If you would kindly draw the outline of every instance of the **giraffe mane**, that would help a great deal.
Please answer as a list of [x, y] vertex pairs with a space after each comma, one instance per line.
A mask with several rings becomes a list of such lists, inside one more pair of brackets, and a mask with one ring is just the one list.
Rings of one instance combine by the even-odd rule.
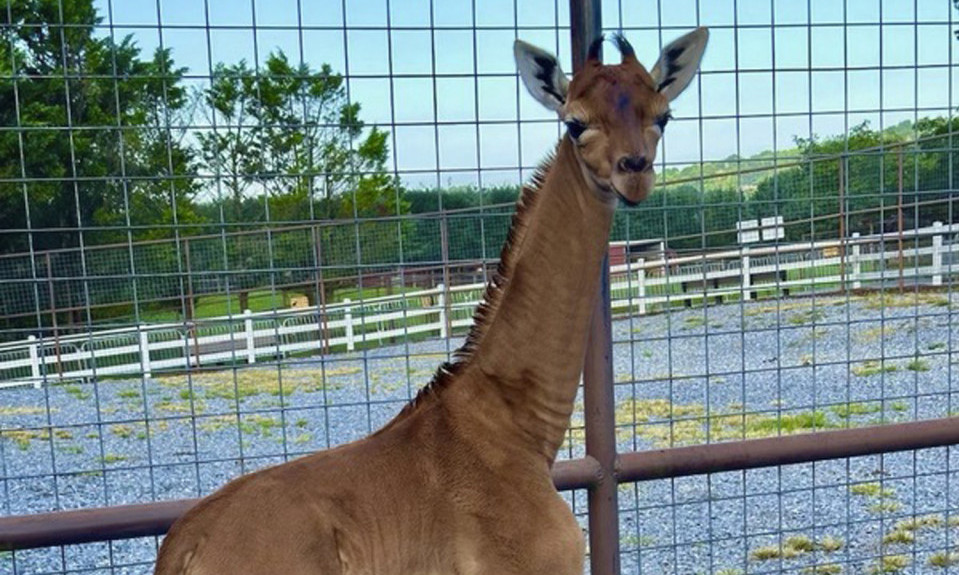
[[556, 154], [555, 149], [538, 166], [528, 183], [524, 184], [516, 203], [516, 207], [497, 267], [491, 279], [487, 284], [482, 298], [473, 315], [473, 323], [464, 342], [453, 354], [452, 360], [441, 364], [428, 384], [420, 389], [416, 396], [404, 407], [393, 421], [398, 421], [411, 413], [428, 397], [436, 395], [449, 385], [463, 369], [468, 366], [498, 309], [504, 292], [510, 280], [515, 262], [515, 255], [525, 236], [529, 219]]

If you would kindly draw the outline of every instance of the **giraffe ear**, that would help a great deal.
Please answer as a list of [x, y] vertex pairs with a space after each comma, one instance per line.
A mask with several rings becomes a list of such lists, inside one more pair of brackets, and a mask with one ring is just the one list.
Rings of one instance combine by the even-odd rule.
[[559, 112], [565, 103], [568, 86], [568, 81], [555, 56], [541, 49], [517, 39], [514, 44], [514, 54], [518, 70], [525, 86], [533, 97], [548, 109]]
[[663, 50], [659, 59], [651, 71], [651, 75], [660, 92], [670, 101], [678, 97], [691, 81], [698, 70], [708, 39], [708, 28], [700, 27], [667, 45]]

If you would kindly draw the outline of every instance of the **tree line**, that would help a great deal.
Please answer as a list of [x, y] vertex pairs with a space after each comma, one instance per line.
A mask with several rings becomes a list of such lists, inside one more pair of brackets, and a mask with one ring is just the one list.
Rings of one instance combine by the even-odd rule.
[[[388, 270], [402, 264], [495, 259], [506, 233], [519, 186], [407, 189], [388, 168], [389, 132], [363, 122], [361, 104], [348, 100], [344, 76], [326, 64], [295, 63], [279, 49], [269, 54], [261, 65], [217, 63], [203, 87], [192, 86], [169, 48], [144, 54], [132, 37], [105, 36], [92, 0], [14, 0], [3, 14], [0, 50], [0, 231], [0, 254], [77, 247], [81, 228], [85, 246], [229, 233], [221, 253], [195, 254], [191, 267], [232, 272], [232, 289], [243, 293], [274, 280], [274, 268], [286, 269], [288, 284], [300, 281], [292, 269], [326, 266], [326, 278], [353, 277], [361, 265]], [[736, 245], [736, 224], [741, 220], [781, 215], [786, 220], [786, 241], [837, 237], [841, 233], [875, 233], [899, 224], [902, 204], [904, 226], [956, 221], [951, 198], [957, 166], [951, 135], [957, 119], [929, 118], [877, 131], [865, 123], [833, 138], [797, 139], [795, 150], [666, 169], [665, 180], [642, 206], [617, 212], [612, 239], [664, 238], [673, 250], [716, 249]], [[281, 222], [323, 222], [301, 233], [289, 233], [264, 248], [264, 236]], [[152, 254], [156, 267], [175, 270], [184, 254], [173, 247]]]

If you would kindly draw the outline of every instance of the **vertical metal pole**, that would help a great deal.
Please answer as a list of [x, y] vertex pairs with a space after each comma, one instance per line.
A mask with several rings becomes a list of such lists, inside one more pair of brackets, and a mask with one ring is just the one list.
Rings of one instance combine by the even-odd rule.
[[901, 144], [897, 152], [897, 180], [898, 189], [897, 212], [898, 246], [898, 267], [899, 275], [898, 282], [899, 292], [903, 294], [904, 288], [904, 270], [903, 251], [904, 235], [903, 228], [904, 224], [903, 217], [903, 152]]
[[841, 282], [840, 280], [840, 293], [845, 294], [847, 289], [846, 282], [846, 234], [845, 221], [846, 217], [845, 208], [845, 163], [846, 157], [840, 154], [838, 169], [838, 174], [839, 204], [838, 209], [839, 213], [838, 230]]
[[[619, 531], [617, 485], [614, 473], [616, 461], [615, 428], [615, 408], [613, 390], [612, 348], [609, 267], [608, 251], [603, 259], [601, 284], [593, 313], [584, 367], [584, 393], [586, 453], [597, 460], [601, 467], [601, 480], [588, 491], [590, 555], [590, 575], [618, 575], [620, 570]], [[570, 0], [571, 41], [574, 73], [581, 69], [585, 61], [589, 44], [601, 34], [601, 0]]]

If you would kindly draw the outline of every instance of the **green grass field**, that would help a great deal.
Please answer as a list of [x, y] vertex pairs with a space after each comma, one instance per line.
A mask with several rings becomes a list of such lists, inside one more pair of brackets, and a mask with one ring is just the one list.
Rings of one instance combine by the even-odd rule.
[[[236, 294], [217, 294], [197, 297], [195, 305], [195, 318], [207, 318], [242, 314], [244, 310], [240, 305], [240, 297]], [[305, 297], [306, 293], [274, 291], [268, 289], [251, 291], [248, 300], [248, 308], [255, 313], [290, 307], [292, 299], [298, 297]], [[352, 287], [335, 290], [330, 303], [338, 303], [348, 298], [352, 301], [357, 301], [381, 297], [389, 295], [388, 291], [395, 295], [420, 290], [413, 287], [388, 289], [383, 287], [361, 288]], [[158, 309], [146, 309], [141, 312], [141, 317], [145, 322], [157, 323], [182, 321], [182, 313], [178, 303], [174, 306], [168, 306]]]

